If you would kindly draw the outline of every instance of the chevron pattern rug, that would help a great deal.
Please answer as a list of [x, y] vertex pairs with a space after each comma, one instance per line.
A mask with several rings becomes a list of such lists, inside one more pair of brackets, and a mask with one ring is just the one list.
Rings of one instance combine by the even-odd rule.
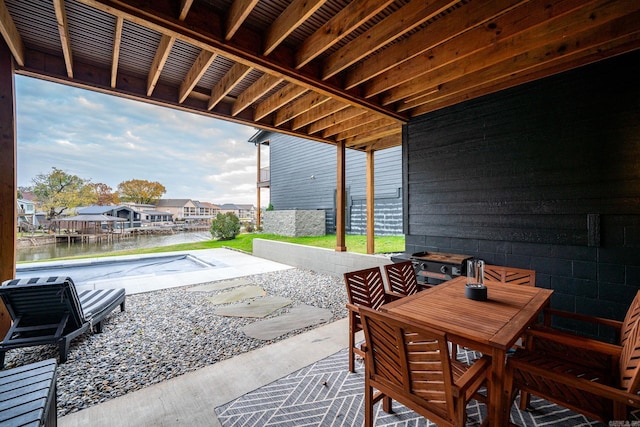
[[[346, 348], [337, 353], [215, 409], [222, 427], [265, 427], [270, 426], [347, 427], [363, 425], [364, 366], [360, 363], [356, 373], [349, 373], [348, 368], [348, 353]], [[511, 411], [512, 421], [521, 426], [605, 426], [588, 418], [542, 399], [532, 397], [532, 411], [521, 411], [513, 404]], [[393, 403], [394, 414], [386, 414], [378, 403], [375, 410], [375, 427], [419, 427], [436, 425], [396, 402]], [[486, 405], [473, 401], [467, 406], [468, 426], [479, 426], [486, 415]], [[475, 353], [462, 350], [458, 354], [459, 360], [468, 360], [478, 357]], [[635, 425], [635, 421], [624, 425]]]

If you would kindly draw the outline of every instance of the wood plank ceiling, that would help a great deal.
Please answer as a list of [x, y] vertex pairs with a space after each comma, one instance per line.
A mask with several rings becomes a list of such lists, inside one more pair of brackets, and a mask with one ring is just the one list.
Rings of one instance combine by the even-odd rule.
[[0, 0], [0, 31], [15, 59], [17, 73], [92, 89], [190, 111], [261, 128], [361, 150], [376, 150], [401, 145], [401, 125], [412, 118], [447, 106], [616, 55], [640, 48], [640, 2], [636, 0], [421, 0], [73, 0]]

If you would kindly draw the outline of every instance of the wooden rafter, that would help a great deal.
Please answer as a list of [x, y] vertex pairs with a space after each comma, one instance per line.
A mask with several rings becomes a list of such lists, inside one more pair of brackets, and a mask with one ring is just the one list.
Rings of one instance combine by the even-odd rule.
[[329, 101], [321, 104], [315, 108], [303, 113], [294, 119], [293, 119], [291, 127], [292, 130], [297, 130], [312, 123], [329, 116], [339, 111], [346, 109], [348, 105], [336, 100], [329, 100]]
[[175, 42], [176, 38], [168, 35], [162, 35], [161, 39], [148, 74], [147, 85], [147, 96], [151, 96], [159, 78], [162, 70], [170, 53], [172, 47]]
[[392, 70], [400, 64], [428, 51], [432, 48], [487, 22], [518, 4], [522, 3], [527, 0], [512, 0], [505, 2], [472, 2], [466, 7], [453, 10], [446, 20], [437, 20], [429, 24], [425, 31], [419, 31], [385, 49], [384, 55], [375, 55], [354, 66], [347, 74], [345, 78], [345, 88], [350, 89], [367, 81], [386, 71]]
[[[458, 61], [439, 68], [429, 74], [429, 79], [420, 79], [416, 81], [429, 80], [428, 85], [420, 84], [421, 90], [436, 89], [440, 92], [443, 84], [482, 70], [495, 70], [477, 74], [477, 78], [485, 78], [488, 72], [493, 75], [498, 74], [503, 70], [526, 69], [531, 66], [539, 63], [542, 57], [548, 62], [559, 53], [568, 55], [571, 51], [587, 48], [593, 44], [599, 44], [610, 37], [607, 33], [600, 32], [600, 37], [589, 37], [594, 34], [593, 28], [602, 26], [622, 16], [629, 16], [618, 11], [598, 9], [590, 11], [579, 9], [537, 26], [533, 26], [519, 33], [518, 37], [514, 39], [506, 39], [496, 43], [488, 49], [480, 49]], [[416, 94], [415, 81], [390, 91], [383, 97], [383, 103], [388, 104]], [[546, 41], [547, 34], [554, 33], [561, 33], [560, 41], [554, 44], [560, 52], [549, 52], [549, 45]], [[586, 13], [593, 13], [594, 18], [587, 20], [591, 25], [586, 25], [585, 21], [576, 19], [574, 15]], [[408, 109], [416, 106], [415, 101], [408, 104]], [[577, 44], [572, 46], [572, 40], [575, 36]], [[621, 28], [633, 29], [633, 27], [626, 26]], [[640, 11], [640, 3], [635, 7]], [[521, 54], [524, 58], [518, 59]], [[431, 91], [429, 96], [436, 92]], [[464, 68], [464, 73], [460, 72]]]
[[181, 0], [181, 3], [179, 15], [178, 19], [181, 21], [184, 21], [192, 5], [194, 0]]
[[215, 106], [251, 71], [251, 68], [241, 63], [236, 63], [231, 68], [215, 86], [212, 90], [210, 99], [208, 103], [207, 107], [210, 111]]
[[433, 2], [414, 1], [406, 5], [330, 56], [325, 62], [322, 78], [328, 79], [361, 59], [386, 45], [408, 31], [420, 25], [455, 4], [459, 0], [438, 0]]
[[296, 68], [301, 68], [343, 38], [365, 23], [393, 2], [393, 0], [354, 0], [304, 41], [300, 48], [296, 51]]
[[[558, 34], [560, 39], [578, 31], [593, 28], [621, 13], [619, 5], [597, 4], [602, 2], [591, 2], [592, 7], [579, 6], [569, 2], [556, 5], [553, 18], [549, 18], [545, 2], [535, 1], [524, 6], [526, 13], [519, 10], [506, 14], [492, 22], [495, 32], [488, 32], [483, 28], [478, 28], [463, 39], [454, 39], [431, 50], [426, 54], [417, 57], [400, 65], [395, 69], [377, 77], [366, 85], [365, 96], [371, 96], [387, 91], [382, 98], [382, 103], [387, 105], [415, 94], [417, 85], [424, 91], [429, 88], [473, 71], [466, 68], [470, 63], [474, 70], [486, 67], [519, 54], [535, 49], [547, 43], [550, 34]], [[426, 74], [434, 77], [420, 78]], [[515, 19], [524, 15], [525, 19]], [[631, 7], [630, 3], [621, 6]], [[430, 86], [424, 87], [427, 81]], [[617, 13], [612, 11], [618, 9]]]
[[64, 57], [67, 74], [69, 78], [73, 78], [73, 64], [71, 44], [67, 19], [67, 17], [64, 5], [64, 0], [54, 0], [53, 2], [62, 49]]
[[[552, 70], [556, 72], [564, 71], [589, 62], [598, 57], [604, 49], [612, 51], [619, 46], [640, 48], [640, 11], [612, 21], [601, 27], [597, 33], [587, 32], [576, 34], [554, 44], [542, 46], [538, 49], [502, 62], [493, 67], [483, 69], [442, 85], [437, 92], [427, 96], [420, 102], [424, 104], [441, 100], [481, 87], [494, 91], [493, 87], [502, 87], [505, 81], [512, 81], [511, 85], [524, 83], [532, 80], [537, 72], [546, 75]], [[411, 114], [423, 114], [425, 108], [415, 107]], [[513, 73], [512, 62], [517, 63], [519, 72]]]
[[319, 8], [323, 5], [326, 0], [293, 0], [280, 16], [271, 24], [265, 35], [263, 54], [267, 56], [292, 32], [303, 22], [308, 18]]
[[399, 129], [400, 125], [393, 122], [392, 120], [384, 118], [375, 118], [374, 120], [368, 121], [364, 120], [358, 125], [344, 130], [336, 135], [336, 140], [345, 140], [357, 137], [362, 134], [375, 136], [376, 132], [380, 129], [387, 128]]
[[309, 93], [281, 108], [275, 113], [274, 125], [279, 126], [324, 103], [330, 100], [330, 98], [326, 96], [313, 92], [309, 92]]
[[254, 83], [242, 93], [237, 98], [232, 107], [232, 115], [235, 116], [247, 108], [259, 98], [277, 86], [283, 81], [281, 78], [275, 77], [265, 73]]
[[309, 125], [307, 130], [309, 134], [314, 134], [321, 131], [345, 121], [353, 118], [367, 113], [367, 111], [359, 109], [351, 106], [343, 110], [336, 112], [325, 118], [319, 120]]
[[114, 34], [114, 38], [112, 55], [111, 72], [111, 87], [115, 89], [117, 82], [117, 77], [118, 67], [122, 37], [122, 33], [124, 20], [120, 17], [116, 17], [116, 24]]
[[216, 54], [205, 50], [202, 50], [192, 65], [189, 71], [180, 85], [178, 102], [183, 103], [210, 66], [216, 58]]
[[24, 66], [24, 47], [21, 36], [18, 32], [6, 6], [4, 0], [0, 0], [0, 33], [4, 39], [12, 54], [19, 66]]
[[345, 145], [349, 148], [356, 148], [361, 146], [365, 146], [372, 141], [378, 141], [382, 138], [395, 135], [401, 135], [402, 130], [400, 125], [394, 125], [390, 125], [379, 128], [375, 128], [371, 130], [364, 130], [355, 136], [344, 139]]
[[227, 17], [226, 26], [225, 40], [231, 40], [242, 24], [249, 15], [258, 2], [260, 0], [234, 0], [231, 6]]
[[372, 114], [368, 112], [360, 110], [360, 114], [336, 124], [328, 128], [324, 131], [322, 135], [327, 138], [360, 126], [367, 125], [380, 119], [379, 115]]
[[254, 114], [254, 120], [260, 120], [269, 114], [274, 112], [283, 106], [297, 98], [307, 91], [306, 88], [293, 84], [289, 84], [284, 87], [259, 104], [256, 108]]

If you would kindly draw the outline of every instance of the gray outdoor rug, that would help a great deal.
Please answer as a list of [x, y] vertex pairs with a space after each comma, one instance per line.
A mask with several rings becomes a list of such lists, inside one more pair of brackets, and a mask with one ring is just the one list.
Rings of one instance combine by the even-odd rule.
[[[364, 366], [360, 363], [355, 374], [348, 372], [348, 350], [344, 349], [337, 353], [245, 395], [216, 409], [216, 413], [220, 422], [223, 427], [265, 427], [269, 426], [346, 427], [363, 425]], [[587, 419], [581, 415], [542, 399], [532, 397], [532, 411], [521, 411], [513, 404], [511, 412], [512, 421], [521, 426], [603, 426], [603, 424]], [[394, 401], [392, 414], [385, 413], [377, 403], [375, 410], [375, 427], [419, 427], [436, 425]], [[473, 400], [467, 407], [468, 426], [479, 426], [486, 413], [486, 406]], [[474, 353], [462, 350], [459, 354], [460, 360], [476, 357]], [[625, 425], [636, 425], [635, 421]]]

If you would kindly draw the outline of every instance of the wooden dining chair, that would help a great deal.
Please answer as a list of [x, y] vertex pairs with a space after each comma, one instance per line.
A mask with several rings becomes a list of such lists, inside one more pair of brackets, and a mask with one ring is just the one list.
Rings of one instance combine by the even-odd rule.
[[[640, 408], [640, 362], [640, 326], [636, 321], [622, 346], [560, 334], [547, 330], [529, 331], [525, 348], [518, 349], [513, 356], [508, 359], [505, 387], [509, 393], [510, 401], [513, 401], [517, 391], [521, 392], [520, 407], [525, 409], [529, 401], [523, 398], [522, 393], [530, 393], [605, 423], [611, 420], [627, 420], [629, 406]], [[508, 420], [501, 420], [505, 426]]]
[[379, 267], [376, 267], [344, 273], [344, 280], [346, 285], [348, 301], [347, 307], [349, 310], [349, 370], [355, 373], [355, 354], [365, 357], [363, 351], [356, 346], [355, 338], [355, 334], [363, 329], [361, 323], [359, 312], [359, 307], [366, 307], [378, 310], [382, 304], [402, 297], [402, 295], [390, 293], [385, 290], [382, 273]]
[[[470, 365], [450, 359], [446, 333], [437, 330], [404, 321], [399, 316], [362, 307], [360, 311], [365, 337], [365, 427], [372, 427], [374, 422], [373, 405], [383, 399], [383, 410], [392, 413], [392, 399], [398, 402], [440, 426], [464, 426], [466, 419], [466, 405], [472, 398], [479, 398], [477, 390], [489, 380], [491, 362], [489, 357], [483, 356]], [[489, 420], [485, 419], [483, 425], [487, 425]]]
[[484, 275], [484, 280], [491, 280], [518, 285], [535, 286], [535, 270], [524, 269], [485, 264]]
[[406, 261], [384, 265], [384, 269], [390, 291], [407, 296], [417, 293], [419, 290], [415, 269], [412, 261]]

